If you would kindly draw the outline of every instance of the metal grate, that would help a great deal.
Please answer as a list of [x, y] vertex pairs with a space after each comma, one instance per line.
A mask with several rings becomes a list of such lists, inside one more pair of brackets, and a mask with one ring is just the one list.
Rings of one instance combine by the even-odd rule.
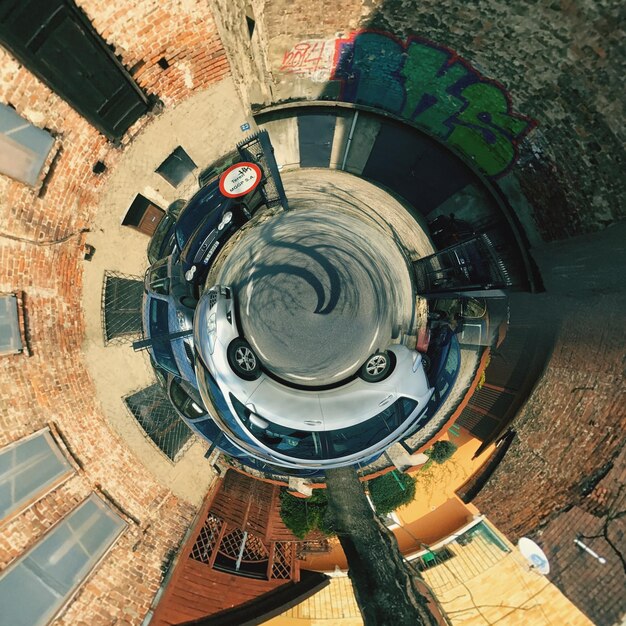
[[175, 462], [182, 456], [192, 435], [191, 431], [185, 423], [181, 420], [172, 406], [165, 392], [159, 383], [155, 383], [150, 386], [134, 393], [124, 398], [124, 402], [130, 411], [144, 431], [146, 436], [171, 460]]
[[142, 312], [143, 280], [138, 276], [133, 276], [105, 270], [101, 300], [101, 315], [104, 345], [129, 343], [142, 336]]
[[291, 564], [294, 547], [294, 543], [290, 542], [275, 542], [274, 557], [272, 565], [271, 574], [271, 579], [291, 579]]
[[262, 169], [266, 178], [263, 193], [268, 207], [274, 207], [281, 206], [288, 211], [288, 203], [274, 154], [274, 151], [267, 131], [263, 130], [245, 139], [237, 144], [237, 149], [241, 157], [245, 161], [251, 161], [259, 165]]
[[209, 565], [211, 556], [216, 546], [222, 527], [225, 523], [225, 521], [211, 513], [207, 518], [197, 538], [191, 551], [190, 557], [195, 560]]
[[217, 301], [217, 292], [213, 290], [209, 292], [209, 297], [208, 295], [209, 301], [208, 310], [212, 309], [215, 305]]

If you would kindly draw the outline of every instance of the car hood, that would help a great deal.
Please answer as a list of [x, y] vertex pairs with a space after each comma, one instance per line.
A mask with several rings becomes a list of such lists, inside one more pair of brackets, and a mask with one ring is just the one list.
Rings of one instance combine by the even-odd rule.
[[227, 200], [219, 191], [219, 181], [216, 181], [200, 189], [189, 201], [180, 214], [175, 226], [176, 238], [178, 247], [182, 250], [197, 229], [199, 223], [209, 214], [213, 211], [218, 204]]
[[396, 365], [391, 375], [385, 380], [375, 383], [370, 383], [358, 378], [337, 388], [328, 390], [301, 390], [289, 387], [265, 376], [257, 386], [241, 385], [234, 393], [248, 408], [262, 417], [283, 426], [312, 431], [333, 430], [358, 424], [376, 415], [400, 397], [414, 398], [423, 409], [433, 393], [420, 363], [413, 373], [413, 357], [416, 353], [401, 345], [396, 345], [389, 348], [396, 356]]

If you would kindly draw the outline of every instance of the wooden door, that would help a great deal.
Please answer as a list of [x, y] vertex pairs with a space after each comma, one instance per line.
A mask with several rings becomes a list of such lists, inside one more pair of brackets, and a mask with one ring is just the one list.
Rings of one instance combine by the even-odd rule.
[[26, 67], [49, 87], [64, 99], [94, 126], [110, 139], [119, 139], [132, 124], [148, 110], [148, 100], [108, 46], [94, 29], [86, 15], [70, 0], [0, 0], [0, 44], [5, 47]]
[[153, 204], [149, 203], [136, 228], [141, 232], [151, 237], [154, 233], [158, 225], [163, 218], [165, 214], [163, 210]]

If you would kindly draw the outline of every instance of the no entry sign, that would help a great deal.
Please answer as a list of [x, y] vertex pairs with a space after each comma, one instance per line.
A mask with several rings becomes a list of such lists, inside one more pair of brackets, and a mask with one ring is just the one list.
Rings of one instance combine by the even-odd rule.
[[221, 175], [219, 188], [221, 193], [225, 196], [231, 198], [235, 198], [245, 195], [254, 189], [260, 183], [262, 176], [261, 169], [256, 164], [249, 162], [240, 162], [230, 167]]

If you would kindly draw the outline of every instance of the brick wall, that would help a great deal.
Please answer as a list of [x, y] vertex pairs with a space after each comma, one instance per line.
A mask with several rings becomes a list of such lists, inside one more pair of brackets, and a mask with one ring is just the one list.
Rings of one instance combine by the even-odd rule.
[[[208, 3], [201, 0], [191, 0], [183, 2], [150, 0], [134, 3], [130, 10], [128, 2], [121, 0], [106, 2], [99, 0], [78, 0], [78, 3], [90, 18], [95, 28], [113, 49], [139, 85], [146, 93], [155, 95], [167, 106], [175, 104], [195, 91], [203, 89], [229, 75], [230, 69]], [[169, 67], [163, 68], [157, 63], [164, 58]]]
[[[135, 135], [152, 119], [150, 114], [139, 120], [117, 147], [107, 141], [90, 124], [0, 47], [0, 102], [13, 106], [20, 115], [38, 127], [47, 129], [56, 139], [39, 184], [33, 188], [0, 175], [0, 292], [23, 291], [28, 343], [32, 354], [0, 358], [0, 448], [54, 422], [81, 465], [67, 481], [10, 521], [0, 530], [0, 570], [40, 539], [45, 532], [94, 491], [106, 492], [128, 515], [129, 527], [55, 624], [140, 624], [162, 579], [162, 568], [177, 547], [195, 512], [195, 506], [176, 497], [158, 483], [109, 426], [97, 401], [94, 385], [83, 363], [82, 345], [85, 329], [81, 303], [84, 230], [90, 228], [104, 182]], [[171, 1], [137, 3], [84, 1], [78, 3], [146, 93], [159, 97], [166, 107], [174, 106], [190, 95], [223, 79], [230, 71], [207, 3]], [[98, 176], [91, 169], [98, 159], [106, 163], [108, 171]], [[157, 64], [164, 57], [170, 66], [164, 69]]]
[[616, 268], [626, 265], [626, 252], [620, 243], [626, 235], [626, 221], [602, 232], [547, 246], [538, 255], [546, 282], [547, 293], [537, 295], [521, 295], [511, 300], [511, 306], [540, 322], [558, 327], [557, 340], [543, 377], [513, 424], [518, 435], [499, 467], [474, 502], [512, 539], [533, 531], [570, 506], [581, 501], [590, 481], [605, 464], [617, 455], [624, 444], [624, 430], [626, 426], [626, 391], [624, 364], [626, 292]]

